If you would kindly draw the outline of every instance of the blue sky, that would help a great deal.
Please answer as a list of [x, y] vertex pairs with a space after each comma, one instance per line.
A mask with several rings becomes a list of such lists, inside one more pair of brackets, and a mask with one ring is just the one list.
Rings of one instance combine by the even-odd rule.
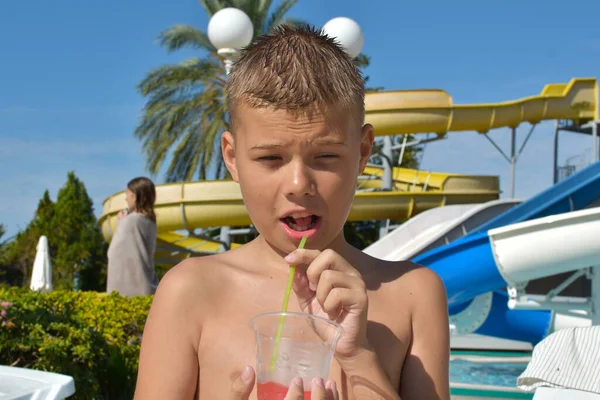
[[[140, 143], [132, 135], [145, 100], [134, 89], [148, 70], [162, 64], [177, 62], [194, 54], [191, 50], [169, 55], [154, 41], [159, 32], [176, 23], [188, 23], [205, 29], [209, 20], [197, 0], [107, 0], [100, 2], [73, 0], [20, 0], [0, 3], [0, 214], [11, 236], [28, 223], [44, 190], [48, 189], [54, 199], [69, 170], [74, 170], [84, 182], [94, 201], [97, 216], [105, 198], [118, 191], [134, 176], [146, 174]], [[507, 0], [503, 1], [447, 0], [414, 1], [300, 0], [289, 15], [319, 26], [335, 16], [346, 16], [358, 21], [365, 34], [364, 52], [373, 58], [367, 72], [373, 85], [391, 89], [441, 88], [451, 94], [455, 103], [468, 103], [502, 101], [539, 93], [546, 83], [565, 82], [574, 77], [597, 76], [600, 63], [600, 34], [594, 21], [584, 17], [600, 13], [600, 1], [582, 0], [576, 3], [550, 0]], [[428, 170], [501, 176], [502, 189], [508, 192], [508, 164], [484, 138], [474, 132], [452, 133], [448, 139], [427, 146], [422, 168]], [[552, 177], [552, 123], [545, 123], [537, 128], [518, 163], [516, 190], [517, 197], [528, 197], [550, 186]], [[591, 138], [564, 134], [560, 156], [561, 161], [590, 149]], [[490, 136], [507, 149], [509, 141], [509, 130], [496, 130]], [[525, 136], [528, 126], [519, 129], [519, 141]], [[154, 179], [162, 183], [162, 175]]]

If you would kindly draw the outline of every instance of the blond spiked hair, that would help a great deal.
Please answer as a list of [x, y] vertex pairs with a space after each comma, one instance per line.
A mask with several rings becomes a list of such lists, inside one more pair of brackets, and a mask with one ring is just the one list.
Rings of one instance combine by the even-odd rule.
[[271, 33], [259, 36], [245, 49], [235, 63], [229, 77], [226, 89], [227, 102], [230, 114], [231, 129], [235, 132], [235, 114], [236, 106], [242, 103], [249, 107], [282, 110], [295, 114], [312, 111], [316, 108], [321, 111], [334, 109], [356, 113], [357, 120], [362, 124], [364, 120], [364, 80], [358, 68], [337, 42], [327, 36], [321, 31], [307, 25], [293, 26], [283, 25], [274, 29]]

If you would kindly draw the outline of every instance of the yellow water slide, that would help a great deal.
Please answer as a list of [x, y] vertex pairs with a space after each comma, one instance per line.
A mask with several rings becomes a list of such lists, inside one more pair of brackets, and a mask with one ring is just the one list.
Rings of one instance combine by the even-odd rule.
[[[576, 78], [565, 84], [547, 84], [540, 95], [493, 104], [453, 105], [451, 96], [442, 90], [411, 90], [371, 93], [366, 96], [366, 121], [374, 125], [377, 136], [403, 134], [434, 133], [442, 135], [452, 131], [476, 131], [482, 133], [501, 127], [516, 127], [523, 122], [537, 123], [543, 120], [570, 120], [577, 124], [598, 119], [597, 83], [595, 78]], [[186, 257], [191, 253], [200, 254], [218, 252], [222, 245], [193, 235], [194, 229], [226, 226], [245, 226], [251, 223], [243, 203], [239, 186], [231, 181], [201, 181], [158, 185], [156, 207], [158, 231], [158, 247], [156, 258], [158, 263], [173, 263]], [[350, 216], [351, 221], [386, 219], [404, 221], [425, 210], [449, 204], [482, 203], [499, 198], [499, 182], [496, 176], [471, 176], [395, 168], [393, 172], [395, 190], [390, 192], [377, 191], [381, 186], [382, 169], [370, 166], [359, 180], [358, 188], [374, 190], [370, 192], [357, 192]], [[110, 241], [118, 223], [117, 213], [126, 206], [124, 192], [119, 192], [106, 199], [103, 204], [103, 211], [99, 221], [104, 237]]]

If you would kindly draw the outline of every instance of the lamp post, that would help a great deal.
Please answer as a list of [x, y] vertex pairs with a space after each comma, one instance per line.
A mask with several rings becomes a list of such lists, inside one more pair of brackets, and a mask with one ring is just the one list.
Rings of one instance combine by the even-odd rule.
[[328, 36], [336, 39], [349, 56], [354, 59], [361, 51], [364, 44], [364, 36], [360, 27], [354, 20], [346, 17], [337, 17], [330, 20], [323, 26], [322, 31]]
[[[351, 19], [346, 17], [338, 17], [330, 20], [323, 26], [322, 31], [328, 36], [335, 39], [344, 49], [349, 56], [354, 59], [361, 51], [364, 44], [364, 35], [358, 23]], [[390, 190], [393, 188], [393, 153], [392, 138], [389, 136], [384, 136], [381, 154], [383, 161], [382, 190]], [[387, 234], [388, 226], [387, 220], [380, 229], [380, 238]]]
[[[230, 74], [233, 62], [238, 55], [240, 50], [251, 42], [254, 34], [252, 20], [241, 10], [236, 8], [228, 7], [220, 10], [214, 14], [209, 20], [207, 32], [209, 40], [217, 50], [218, 55], [223, 58], [226, 75]], [[219, 238], [220, 242], [224, 244], [227, 250], [230, 245], [230, 226], [222, 226]]]
[[[360, 27], [355, 21], [346, 17], [338, 17], [330, 20], [323, 26], [322, 31], [329, 36], [337, 40], [351, 58], [355, 58], [361, 51], [364, 44], [364, 36]], [[383, 166], [382, 189], [390, 191], [393, 187], [393, 145], [391, 136], [383, 136], [383, 145], [381, 155], [383, 159]]]
[[[338, 17], [330, 20], [323, 26], [322, 31], [329, 36], [337, 40], [351, 58], [355, 58], [360, 52], [364, 44], [364, 35], [359, 25], [352, 19], [345, 17]], [[383, 162], [382, 190], [391, 190], [393, 187], [393, 144], [391, 136], [384, 136], [381, 154]]]
[[211, 42], [217, 49], [218, 54], [224, 59], [226, 74], [229, 74], [234, 60], [237, 56], [240, 49], [250, 44], [253, 36], [253, 24], [249, 17], [240, 9], [228, 7], [222, 9], [217, 12], [210, 18], [208, 26], [208, 37]]

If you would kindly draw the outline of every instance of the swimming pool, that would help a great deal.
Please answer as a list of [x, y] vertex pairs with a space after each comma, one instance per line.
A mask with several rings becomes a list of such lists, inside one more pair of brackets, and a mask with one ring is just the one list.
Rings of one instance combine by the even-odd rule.
[[453, 400], [500, 399], [533, 399], [533, 393], [525, 393], [516, 387], [517, 378], [525, 369], [530, 358], [529, 353], [483, 352], [453, 352], [451, 356], [450, 368], [451, 395]]

